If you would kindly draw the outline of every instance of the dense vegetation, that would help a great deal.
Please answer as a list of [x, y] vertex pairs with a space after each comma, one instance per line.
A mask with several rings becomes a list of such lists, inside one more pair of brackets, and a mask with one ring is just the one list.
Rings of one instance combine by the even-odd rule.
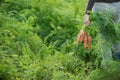
[[82, 27], [84, 23], [83, 22], [83, 17], [85, 8], [87, 1], [88, 0], [33, 0], [0, 0], [0, 80], [120, 80], [120, 69], [119, 71], [120, 66], [119, 62], [113, 61], [109, 61], [107, 65], [104, 68], [102, 65], [104, 62], [101, 57], [100, 47], [101, 43], [99, 34], [97, 33], [97, 29], [94, 24], [92, 26], [94, 30], [92, 32], [93, 41], [91, 50], [90, 51], [85, 49], [84, 48], [82, 44], [76, 45], [76, 41], [77, 35], [79, 31]]

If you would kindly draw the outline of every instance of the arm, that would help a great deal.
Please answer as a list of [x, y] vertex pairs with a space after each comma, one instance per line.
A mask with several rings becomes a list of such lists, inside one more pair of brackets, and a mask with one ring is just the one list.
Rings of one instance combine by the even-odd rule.
[[[90, 24], [89, 15], [89, 11], [91, 11], [94, 4], [95, 0], [89, 0], [88, 3], [85, 13], [84, 21], [85, 25], [85, 26], [89, 26]], [[84, 40], [85, 48], [87, 44], [86, 45], [87, 42], [84, 38], [86, 38], [84, 37], [88, 35], [86, 34], [85, 33], [83, 30], [80, 30], [79, 35], [78, 33], [77, 43], [83, 41], [83, 38]], [[91, 37], [90, 36], [86, 37], [89, 38], [90, 44], [91, 42]], [[90, 49], [90, 45], [89, 43], [89, 47]]]
[[95, 0], [89, 0], [88, 3], [86, 10], [85, 14], [86, 12], [88, 15], [89, 11], [91, 11], [95, 2]]
[[85, 25], [88, 26], [90, 25], [89, 15], [89, 11], [91, 11], [95, 2], [95, 0], [89, 0], [88, 3], [85, 14], [84, 21]]

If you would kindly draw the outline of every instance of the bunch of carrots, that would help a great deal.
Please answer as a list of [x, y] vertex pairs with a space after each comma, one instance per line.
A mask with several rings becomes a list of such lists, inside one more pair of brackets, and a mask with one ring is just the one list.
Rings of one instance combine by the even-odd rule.
[[89, 51], [91, 48], [92, 37], [90, 36], [88, 32], [89, 32], [87, 28], [86, 30], [87, 27], [83, 26], [83, 27], [80, 31], [77, 38], [77, 45], [79, 42], [81, 42], [79, 43], [84, 42], [84, 48], [88, 48]]

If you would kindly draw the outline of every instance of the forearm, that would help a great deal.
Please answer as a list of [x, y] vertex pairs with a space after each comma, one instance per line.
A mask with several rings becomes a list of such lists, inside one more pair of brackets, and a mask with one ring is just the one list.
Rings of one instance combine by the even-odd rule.
[[87, 5], [86, 12], [84, 13], [89, 14], [89, 11], [91, 11], [95, 2], [95, 0], [89, 0]]
[[85, 13], [84, 20], [85, 25], [88, 26], [91, 24], [91, 23], [89, 19], [89, 13], [90, 15], [89, 11], [91, 11], [95, 2], [95, 0], [89, 0], [87, 6]]

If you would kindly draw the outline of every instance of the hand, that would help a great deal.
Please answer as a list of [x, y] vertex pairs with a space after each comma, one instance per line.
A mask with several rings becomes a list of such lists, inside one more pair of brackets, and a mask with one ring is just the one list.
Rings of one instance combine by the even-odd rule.
[[85, 26], [90, 26], [91, 23], [89, 19], [89, 15], [87, 14], [85, 14], [84, 19]]

